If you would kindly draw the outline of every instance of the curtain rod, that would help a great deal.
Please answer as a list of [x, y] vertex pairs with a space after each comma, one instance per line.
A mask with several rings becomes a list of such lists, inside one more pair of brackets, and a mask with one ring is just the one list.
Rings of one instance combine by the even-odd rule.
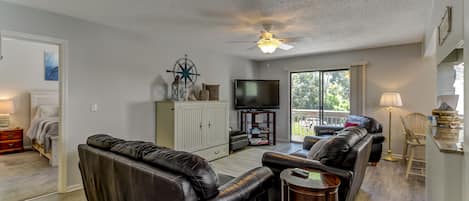
[[[347, 64], [343, 64], [323, 65], [319, 65], [315, 66], [313, 65], [310, 67], [287, 67], [283, 68], [283, 70], [291, 72], [298, 71], [302, 71], [321, 70], [327, 70], [342, 69], [346, 69], [350, 68], [354, 66], [366, 66], [370, 63], [368, 61], [365, 61], [361, 62], [355, 62]], [[270, 64], [266, 63], [264, 66], [270, 67]]]

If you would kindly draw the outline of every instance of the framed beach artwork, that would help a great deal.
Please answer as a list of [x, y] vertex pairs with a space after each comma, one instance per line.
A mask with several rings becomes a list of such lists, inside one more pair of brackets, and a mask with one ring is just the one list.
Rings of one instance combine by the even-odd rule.
[[58, 81], [59, 70], [59, 66], [58, 55], [56, 52], [51, 52], [45, 51], [44, 54], [44, 62], [45, 76], [45, 80], [48, 81]]

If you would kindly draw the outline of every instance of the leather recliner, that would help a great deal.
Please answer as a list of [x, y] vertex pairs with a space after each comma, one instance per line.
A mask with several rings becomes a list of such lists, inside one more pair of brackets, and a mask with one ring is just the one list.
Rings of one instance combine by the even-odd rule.
[[[382, 125], [374, 118], [365, 116], [349, 115], [347, 121], [359, 127], [365, 128], [372, 137], [372, 148], [369, 160], [370, 164], [376, 165], [380, 160], [382, 155], [383, 143], [385, 139], [382, 133], [383, 131]], [[305, 136], [303, 144], [303, 150], [299, 151], [304, 153], [309, 151], [313, 144], [322, 139], [328, 138], [332, 136], [337, 134], [338, 130], [339, 131], [345, 128], [341, 126], [327, 126], [322, 125], [318, 126], [315, 126], [314, 129], [316, 136]]]
[[87, 138], [87, 144], [78, 145], [79, 159], [79, 166], [84, 186], [85, 193], [88, 201], [177, 201], [198, 201], [202, 200], [219, 201], [229, 201], [268, 200], [267, 190], [272, 183], [273, 175], [269, 168], [261, 167], [253, 169], [236, 178], [225, 176], [220, 176], [215, 173], [207, 161], [197, 155], [158, 146], [152, 143], [136, 141], [126, 141], [106, 135], [95, 135]]
[[342, 180], [338, 190], [339, 196], [339, 201], [353, 201], [359, 191], [365, 175], [372, 144], [372, 136], [368, 134], [364, 128], [352, 127], [340, 131], [337, 135], [325, 140], [319, 151], [315, 155], [312, 159], [311, 154], [307, 155], [302, 155], [298, 153], [294, 155], [290, 155], [272, 152], [267, 152], [263, 154], [262, 163], [264, 167], [269, 167], [275, 175], [274, 183], [269, 193], [272, 200], [281, 200], [280, 196], [281, 188], [280, 174], [284, 169], [291, 168], [299, 168], [312, 169], [332, 174], [338, 176]]

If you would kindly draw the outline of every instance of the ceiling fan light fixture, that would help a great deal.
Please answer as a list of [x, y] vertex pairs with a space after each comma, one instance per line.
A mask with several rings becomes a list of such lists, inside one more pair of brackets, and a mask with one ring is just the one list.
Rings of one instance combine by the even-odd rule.
[[266, 54], [271, 54], [275, 52], [278, 47], [279, 47], [281, 43], [279, 40], [275, 39], [260, 39], [257, 43], [257, 45], [262, 52]]

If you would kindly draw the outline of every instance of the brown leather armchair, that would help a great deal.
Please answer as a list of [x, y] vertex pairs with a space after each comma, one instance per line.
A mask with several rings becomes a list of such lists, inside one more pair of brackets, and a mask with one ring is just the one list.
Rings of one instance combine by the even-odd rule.
[[199, 156], [154, 145], [153, 143], [121, 140], [107, 135], [95, 135], [88, 138], [87, 143], [77, 146], [80, 160], [79, 164], [86, 196], [88, 201], [181, 201], [200, 201], [204, 200], [217, 201], [269, 201], [267, 191], [272, 183], [273, 175], [270, 169], [263, 167], [253, 169], [236, 178], [226, 176], [218, 176], [210, 166], [208, 162]]
[[280, 200], [280, 180], [279, 176], [282, 171], [287, 168], [302, 168], [318, 170], [336, 175], [340, 178], [341, 184], [339, 187], [339, 201], [353, 201], [359, 191], [365, 175], [372, 144], [372, 137], [362, 130], [358, 134], [354, 128], [343, 131], [337, 135], [330, 138], [322, 147], [318, 154], [316, 159], [308, 159], [306, 155], [289, 155], [280, 153], [268, 152], [263, 154], [262, 163], [264, 167], [269, 167], [275, 175], [274, 183], [270, 193], [272, 200]]

